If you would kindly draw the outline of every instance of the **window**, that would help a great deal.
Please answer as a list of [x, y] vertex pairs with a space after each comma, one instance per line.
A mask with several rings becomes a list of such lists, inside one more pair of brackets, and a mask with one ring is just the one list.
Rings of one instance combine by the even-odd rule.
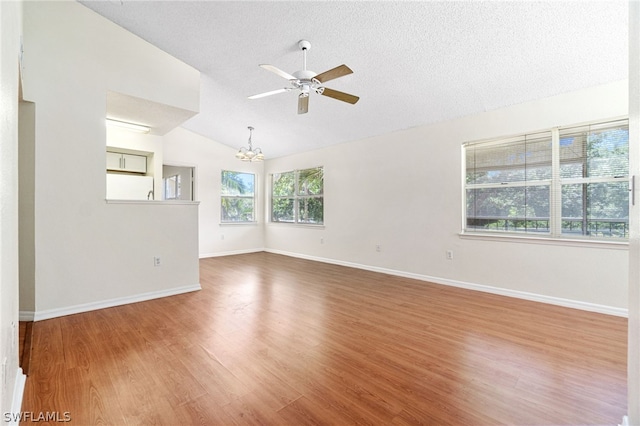
[[559, 131], [561, 193], [562, 205], [562, 234], [589, 235], [599, 237], [628, 237], [629, 190], [628, 179], [628, 123], [609, 123], [565, 129]]
[[468, 144], [464, 146], [466, 167], [465, 191], [466, 207], [465, 232], [508, 232], [549, 235], [553, 237], [628, 238], [628, 119], [619, 121], [564, 128], [503, 140]]
[[255, 174], [230, 171], [222, 171], [221, 206], [221, 223], [243, 223], [255, 221]]
[[175, 200], [180, 199], [181, 195], [181, 178], [179, 174], [177, 175], [173, 175], [164, 179], [165, 193], [165, 200]]
[[272, 222], [297, 223], [319, 225], [323, 224], [323, 167], [272, 174], [272, 189], [271, 218]]

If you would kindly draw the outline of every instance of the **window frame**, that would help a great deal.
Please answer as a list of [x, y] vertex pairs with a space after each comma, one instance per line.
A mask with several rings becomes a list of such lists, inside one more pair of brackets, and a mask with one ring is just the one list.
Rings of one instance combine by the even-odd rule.
[[[165, 200], [179, 200], [181, 196], [181, 174], [175, 174], [170, 176], [163, 179], [165, 195]], [[174, 196], [172, 197], [168, 196], [170, 185]]]
[[[628, 128], [629, 121], [627, 116], [598, 121], [593, 121], [580, 124], [558, 127], [548, 130], [530, 133], [527, 135], [538, 135], [546, 132], [551, 134], [551, 153], [552, 159], [551, 179], [546, 179], [503, 183], [467, 184], [467, 150], [470, 146], [487, 145], [515, 142], [525, 137], [525, 135], [484, 140], [463, 143], [461, 151], [462, 205], [462, 216], [460, 236], [474, 238], [478, 237], [491, 240], [502, 240], [506, 239], [523, 240], [546, 243], [550, 241], [571, 245], [589, 243], [608, 245], [612, 247], [628, 246], [628, 215], [626, 219], [626, 230], [627, 236], [592, 236], [587, 232], [573, 234], [566, 232], [563, 228], [563, 223], [565, 219], [562, 214], [562, 190], [565, 185], [580, 184], [630, 182], [629, 167], [626, 175], [616, 176], [582, 177], [562, 178], [561, 171], [560, 141], [562, 137], [562, 132], [581, 127], [589, 127], [589, 133], [598, 129]], [[549, 232], [531, 232], [482, 229], [473, 229], [468, 226], [468, 189], [528, 186], [536, 186], [549, 184]], [[597, 218], [591, 219], [584, 217], [583, 221], [598, 222]], [[585, 157], [580, 161], [588, 162], [589, 158]], [[583, 195], [582, 201], [586, 200]]]
[[[323, 227], [325, 223], [324, 214], [324, 166], [316, 166], [302, 169], [297, 169], [280, 172], [271, 173], [270, 184], [270, 195], [269, 222], [275, 224], [284, 224], [302, 226], [319, 227]], [[321, 181], [321, 187], [319, 192], [314, 194], [305, 193], [301, 193], [300, 174], [306, 171], [320, 169], [322, 174]], [[313, 199], [320, 199], [322, 206], [322, 218], [321, 222], [304, 221], [300, 216], [301, 202], [307, 202]], [[279, 195], [274, 194], [275, 185], [274, 184], [274, 179], [276, 175], [284, 175], [289, 173], [293, 173], [293, 188], [291, 194]], [[291, 220], [278, 220], [274, 219], [274, 212], [275, 200], [291, 200], [293, 204], [293, 214]]]
[[[253, 224], [257, 223], [257, 195], [256, 191], [257, 185], [257, 175], [251, 172], [231, 170], [222, 169], [220, 175], [221, 179], [220, 188], [220, 223], [224, 225], [249, 224]], [[225, 173], [233, 173], [241, 175], [248, 175], [253, 176], [253, 190], [251, 195], [234, 194], [234, 195], [225, 194], [224, 187], [224, 177]], [[223, 205], [225, 199], [232, 200], [252, 200], [252, 207], [251, 220], [226, 220], [224, 215], [225, 209]]]

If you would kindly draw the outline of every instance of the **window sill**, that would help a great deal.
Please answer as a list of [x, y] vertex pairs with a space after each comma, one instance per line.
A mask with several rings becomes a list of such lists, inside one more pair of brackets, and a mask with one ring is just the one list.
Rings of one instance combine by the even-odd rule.
[[219, 223], [219, 226], [257, 226], [259, 223], [257, 221], [253, 221], [251, 222], [223, 222]]
[[313, 224], [300, 223], [286, 222], [273, 222], [269, 221], [268, 225], [278, 226], [289, 227], [303, 228], [318, 229], [325, 229], [325, 225], [323, 224], [317, 224], [319, 225]]
[[200, 203], [199, 201], [177, 200], [131, 200], [109, 199], [105, 199], [105, 204], [132, 204], [155, 205], [199, 205]]
[[620, 250], [628, 250], [628, 240], [606, 240], [586, 239], [564, 238], [554, 238], [547, 236], [524, 235], [511, 233], [509, 234], [487, 233], [476, 233], [462, 232], [458, 234], [460, 238], [473, 240], [473, 239], [489, 241], [514, 242], [532, 244], [539, 244], [593, 248], [602, 248]]

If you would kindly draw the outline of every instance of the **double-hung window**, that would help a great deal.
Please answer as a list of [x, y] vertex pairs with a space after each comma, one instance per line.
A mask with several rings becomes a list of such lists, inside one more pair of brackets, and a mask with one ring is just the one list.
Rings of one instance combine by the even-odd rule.
[[551, 181], [552, 175], [551, 132], [522, 136], [507, 140], [467, 145], [465, 149], [466, 159], [466, 230], [480, 230], [526, 232], [549, 232]]
[[544, 132], [488, 142], [471, 143], [464, 145], [465, 171], [465, 232], [499, 232], [536, 234], [554, 237], [599, 238], [628, 238], [628, 119], [610, 122], [555, 129]]
[[320, 225], [324, 224], [324, 210], [323, 185], [324, 181], [323, 167], [306, 169], [272, 174], [271, 222], [299, 223], [303, 224]]
[[244, 223], [255, 222], [255, 174], [223, 170], [221, 178], [221, 223]]
[[587, 235], [597, 237], [617, 237], [628, 238], [629, 189], [628, 178], [629, 163], [628, 156], [628, 121], [623, 121], [560, 129], [559, 136], [562, 224], [562, 235]]

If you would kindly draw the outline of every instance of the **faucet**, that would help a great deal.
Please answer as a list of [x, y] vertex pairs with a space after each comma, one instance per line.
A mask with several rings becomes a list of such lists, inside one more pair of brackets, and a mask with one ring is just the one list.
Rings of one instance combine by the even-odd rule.
[[151, 189], [148, 193], [147, 198], [148, 200], [152, 200], [153, 199], [154, 191], [152, 190]]

